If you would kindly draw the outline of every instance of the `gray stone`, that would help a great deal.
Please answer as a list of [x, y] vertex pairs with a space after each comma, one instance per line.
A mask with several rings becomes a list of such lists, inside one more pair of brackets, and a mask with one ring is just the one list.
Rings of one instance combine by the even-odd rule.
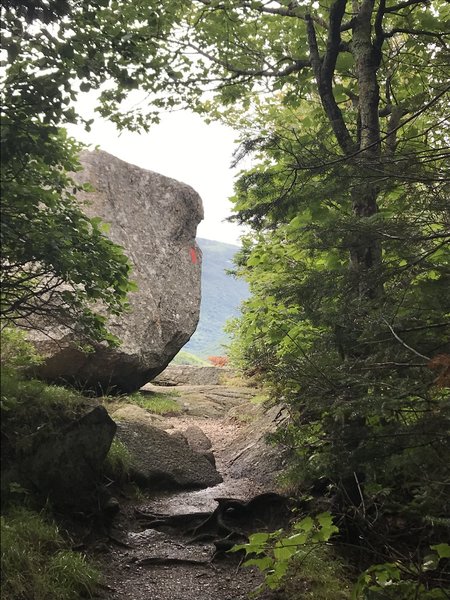
[[[288, 451], [268, 441], [268, 436], [274, 433], [279, 427], [288, 422], [289, 414], [285, 407], [281, 405], [275, 405], [266, 410], [262, 405], [257, 405], [250, 409], [252, 418], [245, 427], [244, 426], [228, 447], [227, 472], [234, 479], [248, 478], [256, 480], [266, 486], [273, 486], [278, 478], [285, 471]], [[243, 405], [240, 412], [246, 411], [245, 405]]]
[[172, 438], [178, 440], [187, 446], [189, 446], [188, 441], [186, 437], [182, 431], [176, 430], [178, 431], [171, 432], [170, 434]]
[[195, 331], [199, 316], [200, 296], [201, 252], [195, 241], [196, 228], [203, 216], [201, 199], [191, 187], [177, 181], [126, 163], [102, 151], [82, 152], [81, 159], [83, 170], [73, 176], [80, 183], [89, 182], [95, 189], [94, 193], [80, 194], [80, 201], [86, 201], [84, 209], [89, 216], [97, 216], [110, 225], [108, 237], [123, 247], [133, 266], [132, 279], [138, 284], [138, 290], [130, 295], [131, 310], [119, 317], [110, 317], [108, 321], [110, 329], [122, 342], [119, 348], [111, 349], [99, 344], [93, 353], [86, 355], [72, 343], [72, 333], [65, 327], [51, 327], [33, 331], [30, 337], [46, 360], [39, 372], [40, 376], [51, 381], [62, 380], [75, 382], [79, 385], [105, 391], [113, 389], [128, 392], [136, 390], [163, 370]]
[[153, 426], [140, 422], [118, 422], [117, 438], [129, 449], [132, 459], [132, 475], [140, 485], [155, 489], [192, 488], [203, 488], [213, 486], [222, 482], [222, 478], [208, 459], [194, 451], [181, 439]]
[[220, 385], [222, 379], [228, 370], [224, 367], [204, 366], [201, 367], [188, 365], [170, 365], [160, 374], [154, 378], [153, 383], [157, 385], [171, 386], [184, 385]]
[[34, 488], [42, 497], [49, 497], [56, 506], [73, 506], [86, 508], [95, 502], [95, 492], [101, 477], [103, 465], [116, 431], [116, 425], [103, 406], [98, 406], [91, 411], [62, 430], [53, 433], [43, 440], [39, 440], [33, 449], [31, 456], [25, 460], [21, 467], [27, 479], [32, 482]]
[[167, 421], [167, 419], [160, 415], [150, 413], [148, 410], [133, 404], [122, 404], [117, 407], [111, 406], [108, 407], [109, 412], [115, 421], [136, 422], [155, 426], [165, 430], [171, 426]]
[[195, 426], [190, 426], [184, 431], [176, 431], [170, 435], [171, 437], [179, 440], [190, 447], [195, 452], [203, 456], [215, 467], [216, 465], [214, 454], [211, 449], [213, 444], [200, 427], [193, 425]]
[[203, 431], [200, 427], [193, 425], [187, 428], [183, 433], [183, 434], [187, 440], [189, 446], [194, 450], [198, 452], [205, 452], [211, 449], [212, 445], [211, 441]]

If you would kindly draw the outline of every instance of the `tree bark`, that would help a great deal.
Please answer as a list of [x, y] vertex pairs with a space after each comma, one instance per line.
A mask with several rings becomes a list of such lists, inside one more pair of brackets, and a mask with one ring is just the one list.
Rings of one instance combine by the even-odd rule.
[[[354, 214], [357, 218], [369, 218], [378, 212], [377, 198], [379, 191], [376, 181], [380, 174], [380, 142], [379, 105], [380, 98], [377, 74], [380, 63], [380, 49], [372, 43], [372, 18], [375, 0], [363, 0], [353, 20], [352, 35], [352, 48], [358, 85], [360, 133], [359, 150], [355, 160], [358, 182], [352, 191], [352, 206]], [[350, 265], [357, 278], [360, 294], [371, 298], [379, 296], [383, 292], [382, 284], [377, 281], [377, 271], [381, 263], [381, 245], [376, 236], [363, 231], [356, 235], [350, 254]]]

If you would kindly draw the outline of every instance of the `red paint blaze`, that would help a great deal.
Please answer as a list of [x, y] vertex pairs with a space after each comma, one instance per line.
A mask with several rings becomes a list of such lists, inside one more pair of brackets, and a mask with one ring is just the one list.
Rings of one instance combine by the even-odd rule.
[[197, 264], [198, 260], [196, 251], [194, 247], [191, 247], [190, 250], [190, 254], [191, 260], [193, 264]]

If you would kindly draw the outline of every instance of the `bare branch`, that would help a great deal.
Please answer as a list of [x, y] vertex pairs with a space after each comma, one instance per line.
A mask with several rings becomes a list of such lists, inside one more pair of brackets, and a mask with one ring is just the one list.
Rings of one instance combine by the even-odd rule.
[[398, 342], [402, 344], [404, 347], [412, 352], [416, 355], [428, 361], [430, 360], [430, 357], [428, 357], [420, 353], [410, 346], [403, 341], [394, 330], [385, 318], [383, 321], [385, 322], [392, 334]]
[[387, 13], [392, 13], [407, 7], [410, 6], [422, 4], [424, 5], [428, 5], [430, 4], [430, 0], [406, 0], [404, 1], [392, 6], [385, 9], [386, 14]]
[[402, 28], [396, 28], [382, 34], [385, 40], [392, 37], [399, 33], [411, 35], [419, 35], [433, 37], [438, 38], [446, 48], [447, 44], [445, 42], [445, 35], [440, 33], [426, 30], [421, 30]]

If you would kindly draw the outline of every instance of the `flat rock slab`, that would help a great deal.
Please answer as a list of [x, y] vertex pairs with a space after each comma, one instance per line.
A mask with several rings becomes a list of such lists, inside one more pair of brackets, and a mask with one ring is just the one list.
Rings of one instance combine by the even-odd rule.
[[[234, 387], [219, 385], [183, 385], [177, 387], [177, 391], [178, 395], [177, 400], [181, 406], [184, 414], [195, 417], [219, 418], [225, 416], [231, 408], [241, 405], [245, 401], [249, 401], [258, 393], [255, 389], [244, 387]], [[152, 384], [146, 384], [141, 390], [145, 391], [171, 394], [173, 389], [169, 386], [160, 386]]]
[[139, 423], [146, 425], [150, 425], [164, 429], [170, 428], [170, 424], [165, 417], [152, 413], [145, 409], [133, 404], [126, 403], [115, 406], [114, 405], [108, 406], [108, 411], [115, 421], [121, 421]]
[[207, 366], [177, 365], [169, 365], [163, 372], [153, 379], [153, 383], [157, 385], [171, 386], [190, 385], [220, 385], [224, 376], [230, 371], [222, 367]]
[[142, 486], [154, 489], [195, 488], [205, 488], [216, 485], [222, 481], [222, 477], [211, 463], [205, 457], [191, 449], [185, 442], [156, 427], [142, 422], [120, 421], [118, 424], [117, 437], [128, 449], [132, 456], [132, 474], [136, 481]]

